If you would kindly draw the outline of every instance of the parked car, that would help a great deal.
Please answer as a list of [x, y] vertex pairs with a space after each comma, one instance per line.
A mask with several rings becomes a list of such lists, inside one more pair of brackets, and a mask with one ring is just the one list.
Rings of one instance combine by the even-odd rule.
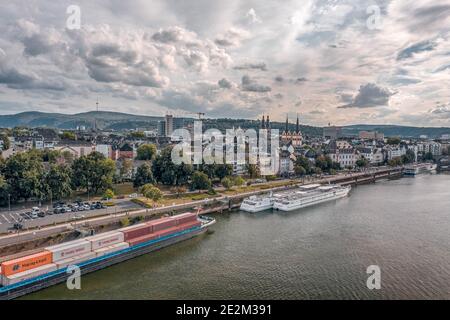
[[45, 217], [46, 213], [43, 211], [39, 211], [38, 213], [38, 217]]

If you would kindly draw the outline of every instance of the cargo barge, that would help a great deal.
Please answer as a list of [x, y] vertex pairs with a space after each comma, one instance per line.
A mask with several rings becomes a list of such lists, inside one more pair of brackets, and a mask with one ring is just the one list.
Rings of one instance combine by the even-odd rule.
[[2, 262], [0, 271], [1, 277], [0, 300], [13, 299], [66, 281], [73, 274], [67, 271], [70, 266], [78, 266], [82, 275], [99, 270], [115, 264], [128, 260], [194, 237], [207, 231], [208, 227], [216, 222], [212, 217], [199, 216], [195, 213], [186, 213], [177, 216], [163, 218], [101, 234], [45, 248], [42, 252], [12, 260]]

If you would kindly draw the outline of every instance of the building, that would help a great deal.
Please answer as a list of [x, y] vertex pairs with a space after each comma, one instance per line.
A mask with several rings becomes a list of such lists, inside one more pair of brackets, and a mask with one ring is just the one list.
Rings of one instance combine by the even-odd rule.
[[293, 147], [301, 147], [303, 143], [303, 138], [299, 125], [299, 119], [297, 115], [296, 129], [295, 131], [291, 131], [289, 130], [289, 126], [288, 117], [286, 117], [286, 121], [285, 130], [282, 132], [281, 137], [281, 142], [286, 144], [287, 143], [291, 143]]
[[323, 137], [326, 139], [336, 140], [337, 139], [343, 137], [342, 130], [342, 128], [341, 127], [331, 126], [329, 125], [328, 127], [324, 127], [323, 130]]
[[70, 152], [68, 153], [72, 154], [73, 158], [78, 158], [82, 156], [86, 156], [95, 151], [95, 146], [89, 143], [87, 143], [83, 141], [61, 141], [54, 149], [61, 152], [61, 153], [66, 152]]
[[111, 145], [101, 144], [97, 144], [95, 147], [95, 151], [100, 153], [104, 155], [106, 157], [104, 158], [108, 158], [112, 159], [112, 147]]
[[126, 159], [134, 159], [135, 157], [135, 151], [133, 146], [126, 142], [118, 149], [118, 153], [117, 160]]
[[166, 136], [166, 130], [165, 121], [159, 121], [157, 125], [157, 135], [162, 137], [165, 136]]
[[376, 131], [360, 131], [359, 134], [359, 138], [363, 140], [380, 140], [380, 141], [384, 140], [385, 137], [383, 133], [380, 133]]
[[332, 151], [329, 155], [332, 161], [340, 164], [341, 168], [351, 168], [355, 167], [356, 163], [356, 161], [361, 158], [360, 157], [359, 153], [353, 148], [350, 148], [346, 149], [336, 149]]
[[428, 142], [424, 142], [418, 143], [417, 148], [418, 146], [418, 152], [423, 153], [421, 154], [430, 153], [434, 156], [438, 156], [442, 155], [442, 144], [434, 141], [426, 141]]
[[166, 137], [170, 137], [172, 135], [174, 128], [174, 122], [173, 115], [171, 115], [167, 114], [165, 117], [165, 135]]

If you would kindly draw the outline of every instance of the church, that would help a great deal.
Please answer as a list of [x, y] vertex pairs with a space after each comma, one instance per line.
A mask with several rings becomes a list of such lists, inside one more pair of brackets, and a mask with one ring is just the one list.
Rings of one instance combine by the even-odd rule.
[[299, 126], [299, 118], [297, 114], [296, 126], [296, 130], [295, 131], [291, 131], [289, 130], [289, 126], [288, 115], [286, 118], [285, 130], [282, 132], [281, 136], [281, 140], [282, 144], [286, 144], [290, 142], [293, 147], [298, 147], [302, 146], [303, 141], [303, 137]]

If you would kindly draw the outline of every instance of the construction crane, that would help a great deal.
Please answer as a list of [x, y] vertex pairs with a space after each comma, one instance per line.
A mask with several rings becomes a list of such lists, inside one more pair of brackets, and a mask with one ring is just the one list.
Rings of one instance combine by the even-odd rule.
[[206, 115], [204, 114], [206, 113], [199, 112], [195, 113], [198, 115], [199, 120], [201, 120], [201, 117]]

